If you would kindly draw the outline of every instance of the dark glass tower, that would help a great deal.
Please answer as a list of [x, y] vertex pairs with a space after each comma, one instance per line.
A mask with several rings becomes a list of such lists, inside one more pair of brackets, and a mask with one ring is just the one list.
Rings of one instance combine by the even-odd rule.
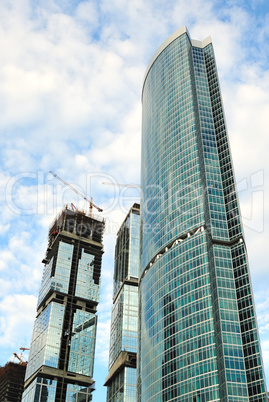
[[104, 227], [104, 222], [78, 211], [74, 212], [66, 208], [58, 215], [49, 231], [48, 246], [45, 259], [43, 260], [44, 266], [43, 276], [37, 306], [37, 317], [35, 321], [25, 380], [25, 389], [22, 402], [54, 401], [65, 402], [81, 401], [88, 402], [92, 400], [91, 392], [94, 388], [93, 373], [97, 320], [96, 311], [99, 300], [101, 264], [103, 250], [102, 239]]
[[141, 307], [140, 339], [139, 344], [139, 400], [144, 402], [155, 401], [205, 401], [239, 402], [248, 401], [267, 401], [255, 312], [245, 245], [241, 222], [221, 97], [213, 49], [210, 38], [203, 41], [191, 40], [185, 26], [167, 39], [153, 57], [147, 69], [143, 89], [142, 170], [141, 240], [142, 259], [139, 290]]
[[138, 301], [138, 282], [139, 260], [139, 241], [140, 219], [140, 204], [134, 204], [124, 221], [118, 233], [116, 242], [115, 255], [113, 302], [111, 325], [109, 363], [109, 373], [106, 380], [107, 392], [107, 402], [137, 402], [136, 385], [136, 365], [137, 343]]

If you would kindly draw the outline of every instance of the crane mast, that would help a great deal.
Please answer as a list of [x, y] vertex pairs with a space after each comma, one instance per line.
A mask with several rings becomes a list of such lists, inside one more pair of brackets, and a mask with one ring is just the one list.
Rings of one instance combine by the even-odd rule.
[[[18, 364], [26, 366], [27, 365], [27, 361], [24, 361], [23, 357], [23, 353], [21, 352], [19, 356], [16, 352], [13, 352], [14, 357], [16, 357], [19, 361], [20, 363]], [[29, 350], [29, 348], [24, 347], [20, 347], [20, 351], [21, 349], [24, 353], [25, 350]]]

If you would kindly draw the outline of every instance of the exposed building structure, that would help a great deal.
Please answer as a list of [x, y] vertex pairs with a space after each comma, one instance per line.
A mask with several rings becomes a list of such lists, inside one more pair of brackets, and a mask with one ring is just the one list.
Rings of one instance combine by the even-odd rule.
[[26, 363], [19, 364], [11, 362], [9, 362], [4, 366], [0, 368], [0, 402], [20, 402], [21, 400], [24, 387], [24, 380], [26, 368]]
[[142, 157], [141, 184], [143, 197], [141, 206], [142, 240], [142, 262], [139, 289], [141, 304], [141, 319], [138, 374], [139, 400], [144, 402], [157, 401], [217, 401], [228, 402], [267, 401], [260, 346], [245, 243], [240, 216], [239, 207], [217, 72], [211, 39], [207, 38], [202, 42], [191, 39], [187, 29], [183, 27], [167, 39], [154, 55], [147, 69], [143, 89]]
[[102, 239], [104, 228], [104, 221], [81, 212], [70, 210], [66, 207], [56, 218], [49, 231], [48, 246], [45, 259], [43, 260], [44, 266], [43, 276], [37, 306], [37, 316], [35, 321], [25, 380], [25, 390], [23, 396], [23, 402], [51, 400], [62, 402], [82, 400], [87, 402], [92, 400], [92, 390], [94, 390], [93, 371], [95, 348], [97, 318], [96, 314], [100, 291], [100, 278], [103, 249]]
[[115, 252], [113, 303], [111, 322], [109, 365], [109, 373], [106, 379], [107, 393], [107, 402], [137, 402], [136, 383], [136, 370], [138, 307], [138, 282], [139, 260], [139, 241], [140, 219], [140, 205], [135, 203], [130, 210], [119, 231], [117, 236]]

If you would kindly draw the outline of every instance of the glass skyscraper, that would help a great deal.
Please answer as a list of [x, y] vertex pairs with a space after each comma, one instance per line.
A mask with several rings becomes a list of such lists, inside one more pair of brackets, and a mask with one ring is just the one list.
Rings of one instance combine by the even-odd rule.
[[73, 402], [78, 401], [88, 402], [92, 400], [92, 393], [94, 389], [93, 372], [97, 321], [96, 310], [99, 300], [101, 263], [103, 251], [102, 241], [104, 226], [104, 221], [77, 211], [72, 211], [66, 208], [57, 216], [49, 231], [48, 244], [44, 265], [43, 276], [37, 304], [37, 315], [34, 326], [33, 333], [25, 379], [25, 389], [22, 400], [24, 402]]
[[127, 215], [118, 233], [116, 242], [115, 253], [113, 303], [111, 322], [109, 365], [109, 373], [106, 379], [107, 393], [107, 402], [137, 402], [136, 383], [136, 369], [138, 318], [138, 283], [139, 261], [139, 241], [140, 219], [140, 204], [134, 204]]
[[201, 42], [191, 39], [187, 29], [183, 27], [166, 40], [153, 57], [147, 69], [143, 87], [142, 160], [141, 248], [142, 256], [139, 291], [141, 321], [140, 325], [138, 378], [139, 400], [144, 402], [157, 401], [200, 402], [217, 401], [228, 402], [267, 401], [259, 340], [245, 244], [240, 217], [236, 188], [213, 49], [210, 37]]

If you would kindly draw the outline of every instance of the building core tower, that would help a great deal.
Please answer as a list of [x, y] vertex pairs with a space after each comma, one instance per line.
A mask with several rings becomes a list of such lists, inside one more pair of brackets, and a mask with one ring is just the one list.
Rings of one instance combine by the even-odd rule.
[[137, 338], [138, 326], [138, 283], [139, 261], [139, 241], [140, 219], [140, 205], [135, 203], [130, 210], [119, 230], [117, 236], [115, 251], [114, 282], [113, 297], [113, 304], [111, 320], [110, 346], [109, 359], [109, 373], [106, 379], [107, 393], [107, 402], [137, 402], [136, 383]]
[[167, 39], [154, 55], [147, 69], [143, 89], [142, 157], [141, 180], [142, 191], [141, 212], [141, 246], [142, 258], [139, 289], [141, 312], [139, 343], [139, 371], [138, 376], [139, 400], [144, 402], [157, 401], [215, 401], [228, 402], [267, 401], [259, 340], [245, 244], [240, 217], [233, 170], [213, 49], [210, 37], [201, 41], [191, 40], [187, 29], [183, 27]]
[[81, 212], [70, 210], [66, 207], [56, 218], [49, 231], [48, 246], [45, 259], [43, 260], [44, 266], [43, 276], [37, 304], [37, 315], [34, 326], [25, 381], [25, 388], [22, 401], [27, 402], [51, 401], [62, 402], [81, 401], [88, 402], [92, 400], [92, 390], [94, 390], [93, 371], [97, 322], [96, 309], [99, 301], [101, 264], [103, 249], [102, 241], [104, 226], [103, 220]]

